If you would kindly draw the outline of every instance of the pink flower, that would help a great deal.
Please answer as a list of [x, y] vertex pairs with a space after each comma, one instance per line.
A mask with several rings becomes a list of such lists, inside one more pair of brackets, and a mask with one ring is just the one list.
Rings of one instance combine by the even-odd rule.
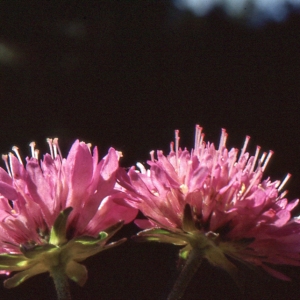
[[90, 145], [77, 141], [73, 145], [66, 159], [62, 157], [58, 146], [57, 139], [48, 140], [51, 154], [45, 154], [42, 161], [38, 161], [38, 151], [34, 149], [34, 143], [31, 143], [32, 157], [26, 159], [26, 167], [24, 166], [16, 147], [13, 147], [16, 157], [11, 152], [8, 156], [4, 156], [8, 173], [0, 167], [0, 268], [2, 272], [21, 271], [5, 282], [6, 287], [13, 287], [30, 277], [40, 273], [52, 270], [54, 261], [59, 261], [68, 277], [82, 285], [86, 282], [87, 274], [85, 267], [78, 263], [102, 250], [118, 244], [125, 240], [105, 245], [107, 241], [122, 226], [123, 222], [128, 223], [136, 217], [137, 209], [118, 204], [114, 200], [114, 188], [116, 181], [116, 173], [119, 167], [118, 161], [120, 154], [111, 147], [106, 155], [99, 163], [97, 146], [91, 155]]
[[138, 234], [138, 239], [143, 240], [164, 242], [184, 246], [180, 252], [180, 257], [186, 259], [192, 249], [198, 249], [211, 264], [223, 268], [234, 276], [236, 267], [232, 261], [236, 260], [254, 266], [260, 266], [272, 275], [283, 280], [288, 280], [287, 276], [273, 269], [274, 265], [284, 265], [300, 266], [300, 225], [297, 218], [291, 218], [291, 211], [298, 203], [298, 199], [288, 202], [282, 189], [290, 174], [282, 181], [272, 182], [269, 178], [263, 179], [264, 171], [273, 152], [264, 153], [259, 157], [260, 147], [257, 146], [255, 155], [250, 157], [246, 150], [250, 137], [247, 136], [239, 157], [237, 149], [228, 150], [226, 146], [227, 132], [222, 130], [219, 147], [215, 148], [214, 144], [204, 142], [204, 136], [201, 132], [202, 128], [196, 125], [195, 147], [191, 152], [179, 148], [179, 136], [176, 130], [175, 148], [171, 142], [171, 153], [165, 157], [162, 151], [157, 151], [157, 159], [154, 158], [154, 151], [151, 152], [150, 169], [146, 170], [142, 164], [137, 164], [141, 172], [132, 167], [127, 174], [124, 170], [118, 170], [118, 180], [122, 190], [126, 193], [125, 201], [142, 212], [149, 220], [136, 220], [137, 225], [141, 228], [146, 229]]

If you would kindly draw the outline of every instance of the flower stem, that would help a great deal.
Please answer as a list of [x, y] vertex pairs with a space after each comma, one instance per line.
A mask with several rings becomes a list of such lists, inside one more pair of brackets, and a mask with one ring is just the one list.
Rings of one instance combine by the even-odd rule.
[[64, 270], [61, 266], [57, 266], [57, 267], [52, 268], [51, 273], [55, 286], [57, 294], [57, 299], [60, 300], [71, 300], [71, 296], [69, 284], [67, 275], [65, 274]]
[[190, 252], [186, 262], [170, 293], [167, 299], [168, 300], [178, 300], [182, 298], [186, 289], [192, 278], [198, 269], [202, 261], [202, 253], [198, 250], [200, 249], [192, 249]]

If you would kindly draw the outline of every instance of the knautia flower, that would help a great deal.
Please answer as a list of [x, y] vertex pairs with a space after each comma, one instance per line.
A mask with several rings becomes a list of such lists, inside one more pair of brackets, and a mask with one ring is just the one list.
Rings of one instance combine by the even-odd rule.
[[71, 148], [67, 158], [63, 158], [59, 149], [57, 139], [48, 139], [51, 154], [45, 154], [40, 163], [34, 143], [30, 143], [32, 156], [26, 159], [25, 167], [16, 146], [12, 148], [15, 154], [3, 155], [7, 170], [0, 168], [0, 269], [3, 273], [18, 272], [4, 282], [5, 287], [9, 288], [17, 286], [25, 280], [39, 273], [50, 272], [56, 285], [59, 299], [69, 299], [70, 295], [67, 287], [68, 278], [76, 282], [80, 285], [84, 284], [87, 278], [87, 270], [80, 262], [101, 251], [120, 244], [126, 239], [107, 244], [108, 239], [126, 223], [130, 222], [136, 217], [137, 210], [131, 207], [118, 204], [114, 201], [114, 188], [116, 181], [116, 173], [119, 167], [119, 159], [120, 153], [110, 147], [107, 155], [99, 162], [97, 146], [91, 155], [91, 146], [83, 142], [75, 141]]
[[157, 151], [157, 159], [154, 158], [154, 151], [151, 152], [150, 169], [146, 170], [142, 164], [138, 163], [139, 171], [132, 167], [127, 174], [122, 168], [118, 172], [119, 183], [127, 194], [125, 201], [142, 212], [149, 220], [136, 220], [137, 225], [145, 230], [139, 233], [137, 239], [143, 241], [155, 241], [184, 246], [180, 251], [180, 256], [186, 263], [169, 299], [178, 299], [182, 296], [188, 282], [186, 276], [192, 276], [203, 258], [207, 259], [212, 265], [220, 267], [229, 272], [237, 280], [237, 268], [233, 261], [237, 260], [250, 266], [258, 266], [279, 279], [288, 280], [287, 276], [274, 269], [274, 265], [284, 265], [300, 266], [300, 225], [296, 218], [291, 218], [291, 210], [298, 204], [298, 199], [288, 202], [282, 189], [290, 175], [289, 173], [282, 182], [263, 178], [264, 172], [273, 152], [259, 154], [260, 150], [258, 145], [254, 157], [245, 151], [250, 138], [248, 135], [238, 157], [238, 150], [234, 148], [229, 151], [226, 147], [227, 132], [222, 129], [219, 147], [215, 148], [214, 144], [204, 141], [204, 135], [200, 126], [196, 126], [195, 145], [191, 152], [179, 148], [179, 131], [175, 131], [175, 148], [172, 142], [170, 155], [164, 156], [163, 151]]

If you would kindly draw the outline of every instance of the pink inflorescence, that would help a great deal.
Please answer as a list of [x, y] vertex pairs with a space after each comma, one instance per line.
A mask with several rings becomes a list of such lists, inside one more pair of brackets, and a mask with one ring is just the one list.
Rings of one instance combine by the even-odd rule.
[[[138, 163], [139, 171], [132, 167], [127, 174], [124, 170], [118, 170], [118, 179], [123, 191], [127, 194], [125, 201], [142, 212], [149, 219], [145, 220], [136, 220], [136, 224], [144, 230], [138, 235], [146, 240], [171, 243], [186, 246], [188, 250], [197, 247], [201, 248], [204, 257], [212, 264], [228, 269], [229, 262], [228, 257], [241, 261], [247, 264], [259, 266], [274, 276], [284, 280], [289, 278], [278, 271], [273, 269], [272, 265], [300, 265], [300, 225], [297, 218], [291, 218], [291, 211], [298, 203], [298, 199], [289, 202], [285, 197], [286, 193], [282, 190], [290, 174], [281, 182], [263, 178], [264, 172], [273, 152], [260, 154], [260, 149], [258, 145], [254, 156], [250, 156], [246, 151], [250, 136], [246, 137], [244, 145], [239, 156], [236, 148], [229, 150], [226, 147], [227, 132], [222, 129], [219, 147], [215, 148], [214, 144], [205, 141], [201, 126], [196, 125], [195, 148], [191, 151], [179, 149], [179, 131], [175, 130], [175, 145], [171, 142], [171, 151], [166, 157], [162, 151], [157, 151], [157, 159], [154, 158], [154, 151], [151, 151], [150, 169], [146, 170], [142, 164]], [[190, 205], [194, 229], [188, 230], [184, 222], [184, 214], [186, 205]], [[159, 231], [154, 228], [166, 229], [166, 231]], [[199, 239], [198, 245], [192, 241]], [[168, 238], [162, 236], [169, 234]]]
[[[47, 139], [50, 149], [50, 154], [45, 154], [42, 160], [38, 160], [38, 151], [34, 148], [35, 144], [31, 142], [32, 157], [26, 157], [26, 167], [19, 154], [17, 147], [12, 147], [15, 154], [3, 155], [7, 170], [0, 168], [0, 247], [1, 259], [0, 266], [3, 274], [13, 270], [23, 270], [20, 263], [15, 266], [10, 266], [11, 260], [3, 254], [12, 254], [15, 260], [19, 259], [17, 255], [24, 258], [23, 268], [36, 264], [22, 256], [26, 252], [43, 247], [49, 243], [50, 235], [52, 229], [52, 241], [55, 247], [50, 252], [65, 246], [69, 240], [82, 236], [89, 237], [91, 245], [86, 256], [96, 253], [96, 239], [100, 232], [122, 220], [127, 223], [135, 218], [137, 210], [131, 207], [117, 204], [113, 198], [120, 153], [111, 147], [106, 155], [99, 163], [97, 146], [93, 149], [92, 155], [90, 145], [83, 142], [75, 141], [71, 148], [67, 158], [63, 158], [59, 149], [57, 139]], [[65, 228], [58, 224], [57, 231], [53, 231], [54, 224], [61, 212], [66, 209], [70, 212]], [[77, 261], [83, 260], [84, 255], [79, 253], [89, 243], [73, 240], [76, 247], [82, 246], [75, 255], [71, 245], [66, 251], [70, 251]], [[43, 262], [38, 250], [35, 259], [43, 265], [38, 271], [32, 271], [31, 276], [47, 268], [49, 262]], [[91, 237], [95, 238], [94, 244], [92, 246]], [[49, 250], [45, 246], [45, 254]], [[66, 221], [66, 216], [61, 218]]]

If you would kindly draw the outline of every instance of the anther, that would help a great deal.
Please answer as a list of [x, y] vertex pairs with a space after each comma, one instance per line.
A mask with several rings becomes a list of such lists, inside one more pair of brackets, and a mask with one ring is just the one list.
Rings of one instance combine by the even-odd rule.
[[86, 144], [89, 149], [90, 154], [91, 153], [91, 149], [92, 145], [91, 143], [88, 143]]
[[17, 146], [13, 146], [12, 149], [15, 153], [20, 163], [23, 165], [23, 163], [20, 156], [18, 149], [18, 147]]

